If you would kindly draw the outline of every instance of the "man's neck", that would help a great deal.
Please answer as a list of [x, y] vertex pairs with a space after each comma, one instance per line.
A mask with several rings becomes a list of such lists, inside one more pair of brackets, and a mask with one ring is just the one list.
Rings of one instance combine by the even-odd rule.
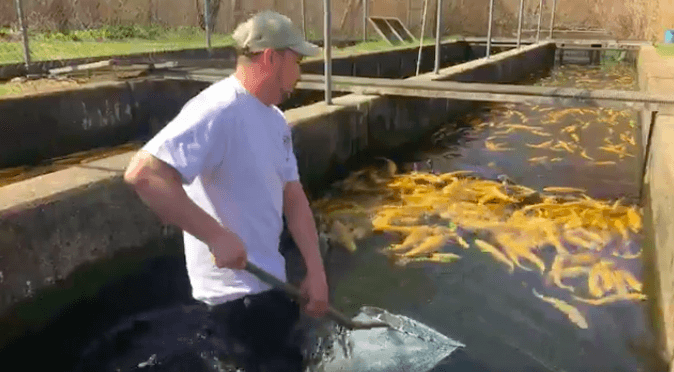
[[269, 93], [271, 92], [266, 87], [263, 80], [258, 77], [259, 76], [252, 67], [237, 66], [234, 76], [245, 89], [262, 103], [267, 106], [271, 106], [273, 103]]

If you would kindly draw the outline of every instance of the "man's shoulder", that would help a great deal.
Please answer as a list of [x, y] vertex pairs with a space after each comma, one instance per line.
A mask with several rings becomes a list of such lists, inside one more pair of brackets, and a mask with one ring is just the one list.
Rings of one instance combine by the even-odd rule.
[[191, 99], [185, 106], [185, 110], [194, 113], [198, 112], [202, 115], [209, 116], [216, 116], [225, 115], [233, 112], [240, 103], [240, 95], [235, 84], [232, 83], [231, 78], [226, 78], [209, 86]]

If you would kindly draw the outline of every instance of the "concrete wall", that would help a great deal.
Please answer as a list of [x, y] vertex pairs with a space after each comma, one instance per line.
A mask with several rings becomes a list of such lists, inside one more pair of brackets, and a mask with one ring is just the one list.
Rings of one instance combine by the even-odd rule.
[[[133, 193], [121, 182], [121, 175], [132, 154], [126, 153], [10, 185], [0, 189], [0, 320], [0, 326], [8, 332], [0, 332], [0, 346], [20, 337], [42, 330], [45, 325], [68, 314], [62, 312], [73, 302], [97, 292], [104, 285], [98, 282], [89, 283], [82, 279], [78, 282], [70, 278], [79, 277], [80, 268], [102, 260], [113, 260], [114, 255], [125, 257], [137, 253], [125, 266], [110, 265], [131, 270], [153, 254], [180, 254], [179, 235], [173, 230], [164, 228]], [[332, 168], [345, 164], [363, 151], [370, 149], [386, 150], [415, 140], [433, 127], [445, 123], [444, 119], [468, 109], [462, 102], [437, 99], [431, 100], [393, 99], [374, 96], [348, 95], [336, 98], [333, 107], [320, 103], [285, 111], [293, 129], [294, 141], [303, 183], [310, 188], [334, 175]], [[522, 59], [522, 68], [529, 70], [545, 68], [545, 58]], [[548, 43], [533, 48], [548, 50]], [[71, 349], [78, 347], [76, 343], [67, 345]], [[111, 278], [124, 272], [112, 273]], [[155, 249], [147, 249], [151, 243]]]
[[102, 146], [115, 146], [155, 132], [178, 113], [181, 106], [205, 87], [206, 83], [184, 82], [177, 81], [169, 83], [164, 81], [143, 80], [89, 85], [82, 88], [63, 91], [0, 99], [0, 111], [4, 113], [0, 118], [0, 128], [4, 134], [0, 138], [0, 168], [36, 163], [42, 160]]
[[120, 55], [102, 56], [85, 58], [65, 59], [33, 62], [28, 69], [24, 63], [4, 64], [0, 65], [0, 81], [7, 80], [12, 78], [29, 74], [35, 74], [39, 75], [48, 74], [50, 69], [76, 65], [112, 59], [118, 61], [128, 61], [137, 63], [146, 62], [152, 62], [157, 63], [165, 61], [178, 60], [199, 60], [216, 59], [225, 67], [233, 67], [235, 64], [236, 53], [233, 47], [223, 47], [221, 48], [212, 48], [210, 53], [206, 48], [159, 52], [141, 53], [119, 56]]
[[[644, 112], [642, 116], [642, 148], [645, 152], [649, 130], [652, 130], [650, 152], [647, 158], [647, 173], [643, 181], [646, 199], [644, 211], [648, 242], [644, 250], [645, 273], [650, 273], [644, 280], [644, 285], [653, 301], [651, 307], [652, 321], [656, 329], [661, 330], [659, 347], [663, 360], [669, 364], [670, 370], [674, 370], [670, 362], [674, 356], [674, 197], [672, 193], [674, 182], [674, 111], [658, 113], [652, 124], [650, 112]], [[674, 83], [674, 60], [666, 60], [659, 56], [653, 47], [648, 46], [641, 49], [638, 64], [638, 73], [641, 90], [658, 94], [671, 94]]]
[[[8, 135], [0, 137], [0, 168], [34, 163], [47, 159], [102, 146], [113, 146], [152, 134], [171, 119], [188, 100], [206, 87], [206, 83], [195, 82], [163, 81], [138, 79], [124, 82], [94, 84], [70, 90], [0, 99], [0, 110], [4, 113], [0, 118], [0, 129]], [[334, 75], [396, 78], [415, 74], [418, 48], [402, 48], [395, 51], [373, 52], [343, 56], [334, 59]], [[442, 45], [442, 66], [456, 65], [476, 57], [470, 44], [463, 42], [449, 42]], [[320, 100], [322, 95], [315, 92], [300, 91], [282, 106], [287, 108]], [[427, 46], [423, 50], [421, 72], [432, 70], [434, 61], [434, 46]], [[303, 73], [323, 73], [323, 61], [317, 57], [302, 64]], [[222, 56], [228, 51], [221, 51]]]
[[449, 81], [470, 82], [511, 83], [521, 81], [527, 78], [534, 72], [540, 72], [539, 69], [531, 69], [523, 68], [523, 66], [544, 66], [549, 69], [553, 67], [556, 47], [552, 42], [541, 45], [532, 45], [524, 47], [520, 50], [515, 49], [494, 55], [489, 60], [476, 60], [441, 70], [440, 74], [443, 77], [432, 80]]

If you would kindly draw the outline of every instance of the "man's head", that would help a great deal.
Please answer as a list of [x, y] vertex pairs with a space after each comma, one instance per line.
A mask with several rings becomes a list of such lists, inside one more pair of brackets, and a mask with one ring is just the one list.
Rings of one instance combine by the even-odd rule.
[[279, 104], [291, 94], [300, 76], [299, 63], [303, 57], [316, 55], [319, 51], [318, 47], [305, 41], [300, 32], [292, 23], [290, 19], [278, 13], [270, 11], [262, 11], [237, 27], [233, 35], [236, 44], [239, 57], [237, 69], [238, 76], [252, 93], [267, 104]]

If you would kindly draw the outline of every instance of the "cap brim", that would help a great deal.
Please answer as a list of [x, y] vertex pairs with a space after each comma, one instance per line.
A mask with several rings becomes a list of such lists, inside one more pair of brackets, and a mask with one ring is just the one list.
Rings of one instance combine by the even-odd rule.
[[317, 46], [311, 43], [305, 41], [297, 45], [295, 45], [289, 48], [296, 52], [304, 56], [315, 56], [319, 54], [321, 49]]

